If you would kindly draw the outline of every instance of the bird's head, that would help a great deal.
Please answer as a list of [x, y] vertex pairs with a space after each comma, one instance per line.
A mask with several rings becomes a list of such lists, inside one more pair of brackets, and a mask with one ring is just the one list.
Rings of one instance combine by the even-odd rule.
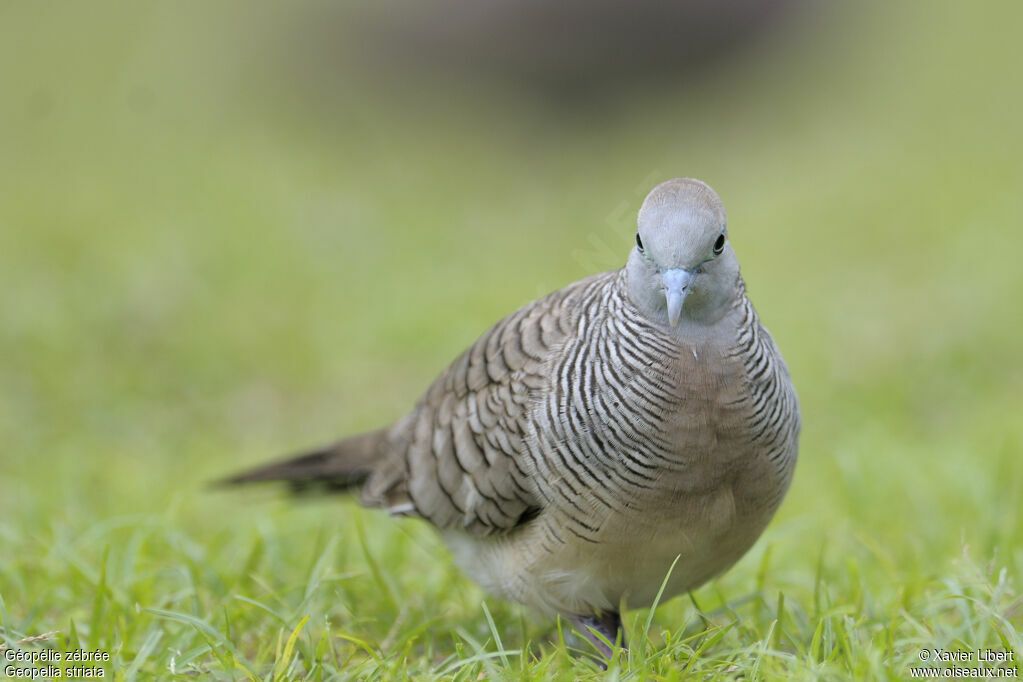
[[725, 210], [719, 196], [706, 184], [696, 179], [676, 178], [660, 184], [648, 194], [639, 212], [636, 242], [626, 267], [629, 295], [634, 303], [653, 320], [674, 328], [687, 322], [708, 323], [720, 318], [727, 310], [737, 287], [738, 265], [728, 239]]

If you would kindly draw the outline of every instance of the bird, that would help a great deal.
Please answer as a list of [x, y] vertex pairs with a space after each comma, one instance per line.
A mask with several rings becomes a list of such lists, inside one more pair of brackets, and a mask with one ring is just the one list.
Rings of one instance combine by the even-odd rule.
[[487, 592], [547, 615], [566, 617], [608, 661], [617, 647], [626, 648], [620, 610], [645, 607], [692, 590], [728, 569], [751, 548], [778, 509], [790, 485], [796, 463], [801, 422], [797, 396], [787, 365], [750, 301], [729, 236], [724, 204], [711, 186], [693, 178], [674, 178], [654, 186], [639, 208], [635, 241], [622, 268], [584, 278], [525, 306], [494, 324], [430, 385], [409, 412], [390, 425], [227, 478], [228, 485], [280, 480], [296, 491], [360, 491], [360, 503], [400, 516], [417, 517], [435, 525], [459, 567]]

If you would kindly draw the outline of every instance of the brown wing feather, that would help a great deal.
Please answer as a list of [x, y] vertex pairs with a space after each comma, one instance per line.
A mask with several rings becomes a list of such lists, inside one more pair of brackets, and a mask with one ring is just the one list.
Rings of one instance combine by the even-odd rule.
[[578, 282], [529, 305], [496, 323], [448, 367], [427, 390], [412, 411], [388, 429], [381, 446], [383, 456], [362, 491], [364, 504], [389, 508], [393, 513], [422, 516], [441, 528], [460, 528], [479, 536], [510, 529], [541, 507], [526, 472], [522, 470], [524, 446], [530, 430], [529, 415], [537, 391], [549, 386], [548, 363], [574, 331], [575, 300], [595, 282], [612, 275], [604, 274]]

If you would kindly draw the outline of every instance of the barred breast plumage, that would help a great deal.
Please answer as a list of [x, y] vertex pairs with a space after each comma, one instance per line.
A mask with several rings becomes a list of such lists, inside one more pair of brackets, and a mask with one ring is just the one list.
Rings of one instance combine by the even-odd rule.
[[674, 179], [655, 187], [641, 207], [636, 242], [625, 268], [584, 279], [519, 310], [493, 326], [434, 382], [410, 413], [390, 427], [229, 479], [233, 483], [284, 479], [299, 489], [319, 484], [338, 490], [362, 484], [362, 503], [427, 520], [439, 528], [463, 569], [490, 592], [546, 612], [567, 615], [605, 654], [610, 652], [589, 628], [613, 641], [620, 630], [619, 605], [649, 606], [672, 567], [664, 598], [693, 588], [731, 566], [750, 548], [778, 507], [792, 478], [800, 423], [798, 404], [786, 365], [749, 301], [727, 234], [724, 210], [714, 190], [694, 179]]

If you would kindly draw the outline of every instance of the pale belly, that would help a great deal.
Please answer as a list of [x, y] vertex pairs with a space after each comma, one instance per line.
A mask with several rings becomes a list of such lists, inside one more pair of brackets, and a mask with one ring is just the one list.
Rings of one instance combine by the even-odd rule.
[[472, 538], [459, 533], [445, 533], [445, 539], [461, 568], [491, 593], [547, 613], [587, 615], [600, 610], [617, 611], [623, 600], [631, 608], [651, 606], [663, 584], [662, 601], [694, 588], [730, 567], [751, 547], [767, 523], [773, 510], [752, 514], [741, 511], [743, 504], [737, 506], [731, 487], [724, 487], [695, 499], [639, 514], [620, 514], [604, 519], [596, 541], [583, 540], [562, 532], [563, 542], [552, 542], [542, 526], [559, 522], [554, 515], [541, 516], [529, 527], [510, 536], [498, 538]]
[[[572, 393], [552, 393], [551, 403], [532, 415], [537, 431], [525, 463], [536, 462], [536, 470], [526, 470], [547, 506], [535, 520], [507, 535], [483, 538], [450, 531], [443, 535], [463, 570], [491, 593], [547, 613], [590, 616], [596, 611], [618, 611], [623, 601], [630, 608], [651, 606], [663, 584], [663, 600], [691, 590], [729, 568], [753, 545], [774, 514], [789, 483], [795, 461], [798, 412], [776, 421], [770, 431], [750, 434], [749, 424], [754, 418], [755, 400], [745, 398], [746, 382], [735, 379], [745, 370], [739, 364], [722, 366], [726, 375], [698, 383], [682, 366], [679, 377], [662, 377], [661, 385], [692, 386], [678, 395], [678, 410], [665, 408], [660, 423], [661, 440], [653, 437], [644, 449], [611, 457], [605, 443], [615, 442], [616, 434], [632, 428], [624, 411], [618, 424], [591, 422], [568, 442], [562, 422], [552, 421], [550, 415], [587, 414], [585, 407], [573, 407]], [[625, 462], [661, 461], [656, 478], [638, 481]], [[623, 402], [642, 405], [647, 397], [624, 390]], [[562, 475], [565, 467], [576, 467], [574, 475]], [[712, 357], [710, 350], [693, 356]], [[779, 393], [792, 390], [786, 382]]]

